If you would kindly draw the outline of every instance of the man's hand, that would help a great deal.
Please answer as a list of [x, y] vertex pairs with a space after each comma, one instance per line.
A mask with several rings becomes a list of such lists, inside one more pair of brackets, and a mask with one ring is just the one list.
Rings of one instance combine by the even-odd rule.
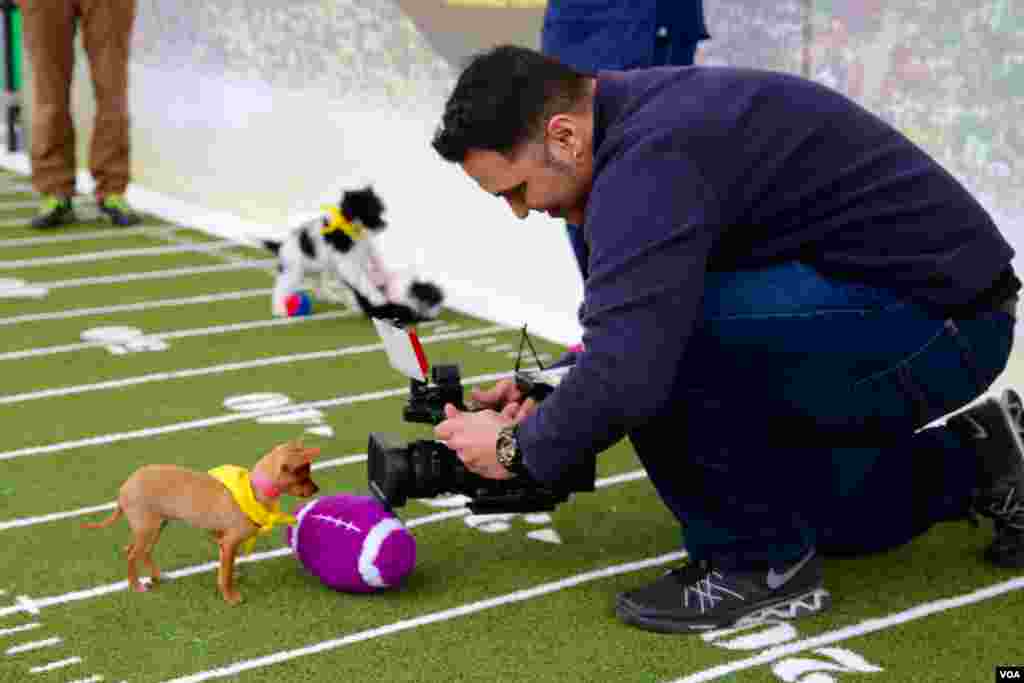
[[485, 390], [473, 389], [470, 394], [471, 406], [504, 411], [510, 404], [517, 403], [517, 411], [511, 416], [516, 424], [535, 411], [537, 404], [533, 399], [528, 398], [523, 402], [525, 396], [512, 379], [503, 379], [498, 382], [490, 389]]
[[473, 389], [470, 394], [471, 400], [481, 407], [496, 410], [502, 410], [508, 403], [521, 401], [524, 396], [512, 379], [501, 379], [492, 388], [485, 390]]
[[483, 477], [491, 479], [508, 479], [513, 476], [508, 470], [497, 462], [496, 451], [497, 436], [502, 427], [519, 422], [527, 413], [522, 413], [525, 407], [513, 401], [506, 404], [500, 413], [487, 409], [475, 412], [462, 412], [449, 403], [444, 406], [446, 419], [434, 428], [435, 436], [449, 448], [455, 452], [469, 470]]

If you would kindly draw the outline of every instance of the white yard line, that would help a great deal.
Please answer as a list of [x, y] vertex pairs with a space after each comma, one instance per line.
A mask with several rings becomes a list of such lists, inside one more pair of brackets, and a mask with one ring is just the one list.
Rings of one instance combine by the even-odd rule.
[[24, 268], [92, 262], [139, 256], [157, 256], [184, 253], [203, 253], [214, 252], [244, 246], [230, 241], [190, 243], [169, 246], [115, 249], [58, 256], [0, 261], [0, 270], [11, 270]]
[[[163, 341], [236, 332], [271, 327], [293, 325], [326, 320], [353, 317], [360, 313], [356, 311], [345, 310], [310, 315], [284, 318], [276, 318], [215, 326], [158, 333], [145, 333], [146, 339]], [[0, 361], [11, 360], [73, 352], [96, 348], [106, 348], [110, 342], [83, 342], [0, 353]]]
[[210, 273], [227, 272], [249, 269], [272, 269], [277, 263], [277, 259], [263, 259], [259, 260], [238, 260], [225, 263], [206, 266], [191, 266], [162, 270], [128, 273], [106, 276], [97, 276], [45, 282], [26, 281], [28, 285], [46, 288], [50, 290], [99, 285], [114, 284], [145, 280], [169, 279]]
[[173, 231], [175, 226], [158, 227], [150, 226], [129, 228], [114, 228], [92, 231], [85, 231], [24, 238], [13, 238], [0, 240], [0, 249], [5, 248], [36, 246], [74, 242], [82, 240], [111, 239], [125, 236], [150, 235], [156, 238], [165, 238], [161, 233]]
[[[22, 603], [0, 609], [0, 619], [30, 609], [32, 614], [38, 614], [41, 609], [95, 598], [128, 590], [127, 580], [48, 597], [29, 599], [26, 595]], [[470, 515], [468, 508], [459, 508], [404, 520], [405, 527], [411, 528]], [[163, 579], [176, 579], [217, 570], [219, 566], [218, 560], [161, 573]], [[598, 479], [594, 485], [598, 489], [646, 478], [646, 473], [640, 469], [604, 479]], [[239, 563], [257, 562], [292, 555], [291, 547], [285, 546], [269, 551], [253, 553], [238, 558]], [[148, 583], [148, 577], [141, 580]]]
[[[0, 395], [0, 405], [8, 405], [42, 399], [64, 397], [145, 384], [214, 375], [299, 362], [329, 359], [385, 350], [382, 342], [372, 344], [346, 347], [340, 349], [284, 355], [205, 367], [155, 373], [89, 384], [55, 388], [17, 394]], [[436, 343], [489, 334], [506, 329], [500, 326], [490, 326], [480, 329], [436, 335], [420, 339], [421, 343]]]
[[29, 669], [30, 673], [41, 673], [67, 667], [72, 665], [81, 663], [82, 659], [78, 656], [69, 658], [49, 663], [49, 664], [33, 667]]
[[56, 645], [62, 642], [61, 638], [55, 637], [48, 639], [30, 642], [20, 645], [11, 647], [6, 650], [4, 654], [11, 655], [19, 654], [24, 652], [36, 650]]
[[26, 209], [37, 209], [40, 205], [40, 200], [12, 200], [10, 201], [0, 201], [0, 211], [10, 211]]
[[[333, 407], [405, 395], [409, 389], [405, 388], [393, 389], [297, 404], [290, 404], [285, 408], [281, 408], [233, 413], [215, 417], [169, 424], [163, 426], [97, 436], [38, 446], [28, 447], [0, 453], [0, 461], [22, 457], [42, 455], [80, 448], [154, 437], [165, 434], [187, 431], [255, 419], [280, 413]], [[496, 380], [512, 376], [512, 372], [501, 372], [467, 378], [463, 378], [463, 385], [467, 386]]]
[[33, 322], [112, 314], [126, 312], [135, 312], [170, 307], [201, 304], [244, 299], [271, 295], [272, 289], [254, 289], [220, 293], [181, 298], [148, 301], [130, 304], [75, 309], [63, 311], [19, 315], [0, 319], [0, 326], [12, 325], [27, 322]]
[[42, 624], [35, 622], [3, 629], [0, 629], [0, 637], [16, 634], [39, 628]]
[[237, 662], [231, 665], [169, 680], [163, 683], [199, 683], [203, 681], [234, 676], [242, 672], [274, 665], [298, 658], [332, 650], [349, 645], [436, 623], [441, 623], [487, 610], [521, 602], [578, 586], [594, 581], [650, 568], [681, 560], [686, 554], [678, 551], [642, 560], [603, 568], [483, 600], [362, 631], [301, 648], [283, 651], [262, 657]]
[[[0, 521], [0, 532], [10, 529], [21, 528], [93, 514], [114, 509], [117, 504], [112, 501], [107, 503], [54, 513], [30, 517], [17, 518], [5, 521]], [[351, 464], [366, 462], [367, 454], [355, 454], [334, 459], [319, 461], [313, 464], [312, 470], [316, 471]], [[636, 471], [604, 478], [605, 485], [622, 483], [647, 476], [641, 471]], [[4, 635], [4, 631], [0, 630], [0, 636]]]
[[735, 672], [767, 664], [806, 651], [897, 626], [938, 613], [988, 600], [1013, 591], [1024, 589], [1024, 576], [951, 598], [924, 603], [884, 617], [868, 619], [857, 624], [791, 643], [777, 646], [749, 658], [727, 663], [677, 679], [671, 683], [699, 683], [715, 680]]
[[[60, 512], [31, 517], [18, 518], [0, 522], [0, 531], [17, 528], [21, 528], [93, 514], [114, 509], [118, 503], [112, 501], [107, 503]], [[367, 458], [367, 454], [356, 454], [333, 459], [318, 461], [313, 464], [311, 469], [315, 471], [350, 464], [365, 462]], [[5, 635], [4, 631], [0, 629], [0, 636]]]
[[48, 514], [39, 516], [21, 518], [0, 522], [0, 531], [15, 528], [21, 528], [49, 522], [93, 514], [102, 511], [111, 510], [116, 507], [116, 502], [112, 502], [103, 504], [81, 508], [74, 510]]

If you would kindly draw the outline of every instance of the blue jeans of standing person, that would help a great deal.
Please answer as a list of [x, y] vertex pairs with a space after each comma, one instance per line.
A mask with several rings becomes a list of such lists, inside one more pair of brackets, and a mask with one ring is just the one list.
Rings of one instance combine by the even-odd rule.
[[701, 321], [688, 345], [672, 405], [663, 415], [629, 435], [660, 496], [684, 526], [684, 544], [692, 559], [708, 559], [723, 569], [782, 565], [803, 555], [812, 545], [825, 554], [860, 554], [884, 550], [903, 544], [940, 521], [967, 517], [976, 476], [976, 454], [943, 425], [920, 429], [982, 395], [1007, 365], [1014, 332], [1014, 316], [995, 309], [960, 319], [944, 319], [883, 289], [829, 279], [803, 263], [789, 263], [761, 270], [708, 274]]

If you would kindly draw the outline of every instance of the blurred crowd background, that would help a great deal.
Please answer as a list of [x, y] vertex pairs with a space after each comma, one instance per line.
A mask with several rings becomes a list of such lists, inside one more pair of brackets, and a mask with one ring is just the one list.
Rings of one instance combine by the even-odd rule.
[[[712, 39], [701, 44], [698, 63], [740, 65], [802, 73], [844, 92], [896, 125], [964, 180], [997, 214], [1019, 216], [1024, 210], [1024, 125], [1024, 0], [706, 0], [705, 12]], [[419, 3], [384, 0], [295, 0], [285, 5], [272, 0], [181, 0], [177, 3], [142, 2], [135, 35], [134, 60], [155, 65], [173, 64], [230, 79], [262, 81], [275, 88], [324, 90], [332, 98], [397, 107], [442, 99], [452, 84], [455, 62], [439, 26], [471, 27], [475, 22], [488, 37], [506, 31], [508, 41], [537, 47], [543, 3], [491, 0]]]

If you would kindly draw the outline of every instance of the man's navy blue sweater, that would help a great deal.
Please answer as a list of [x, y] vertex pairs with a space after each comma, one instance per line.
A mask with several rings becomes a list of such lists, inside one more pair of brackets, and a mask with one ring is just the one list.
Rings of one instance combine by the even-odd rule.
[[584, 232], [590, 255], [581, 316], [585, 351], [554, 393], [519, 427], [518, 436], [528, 470], [545, 483], [559, 479], [570, 465], [604, 449], [664, 412], [666, 405], [682, 396], [687, 370], [680, 362], [700, 308], [705, 272], [753, 269], [787, 261], [801, 261], [832, 277], [887, 288], [938, 313], [967, 302], [994, 282], [1014, 255], [988, 214], [958, 181], [898, 131], [834, 90], [788, 74], [722, 67], [665, 67], [627, 72], [599, 72], [594, 107], [594, 180], [585, 211]]

